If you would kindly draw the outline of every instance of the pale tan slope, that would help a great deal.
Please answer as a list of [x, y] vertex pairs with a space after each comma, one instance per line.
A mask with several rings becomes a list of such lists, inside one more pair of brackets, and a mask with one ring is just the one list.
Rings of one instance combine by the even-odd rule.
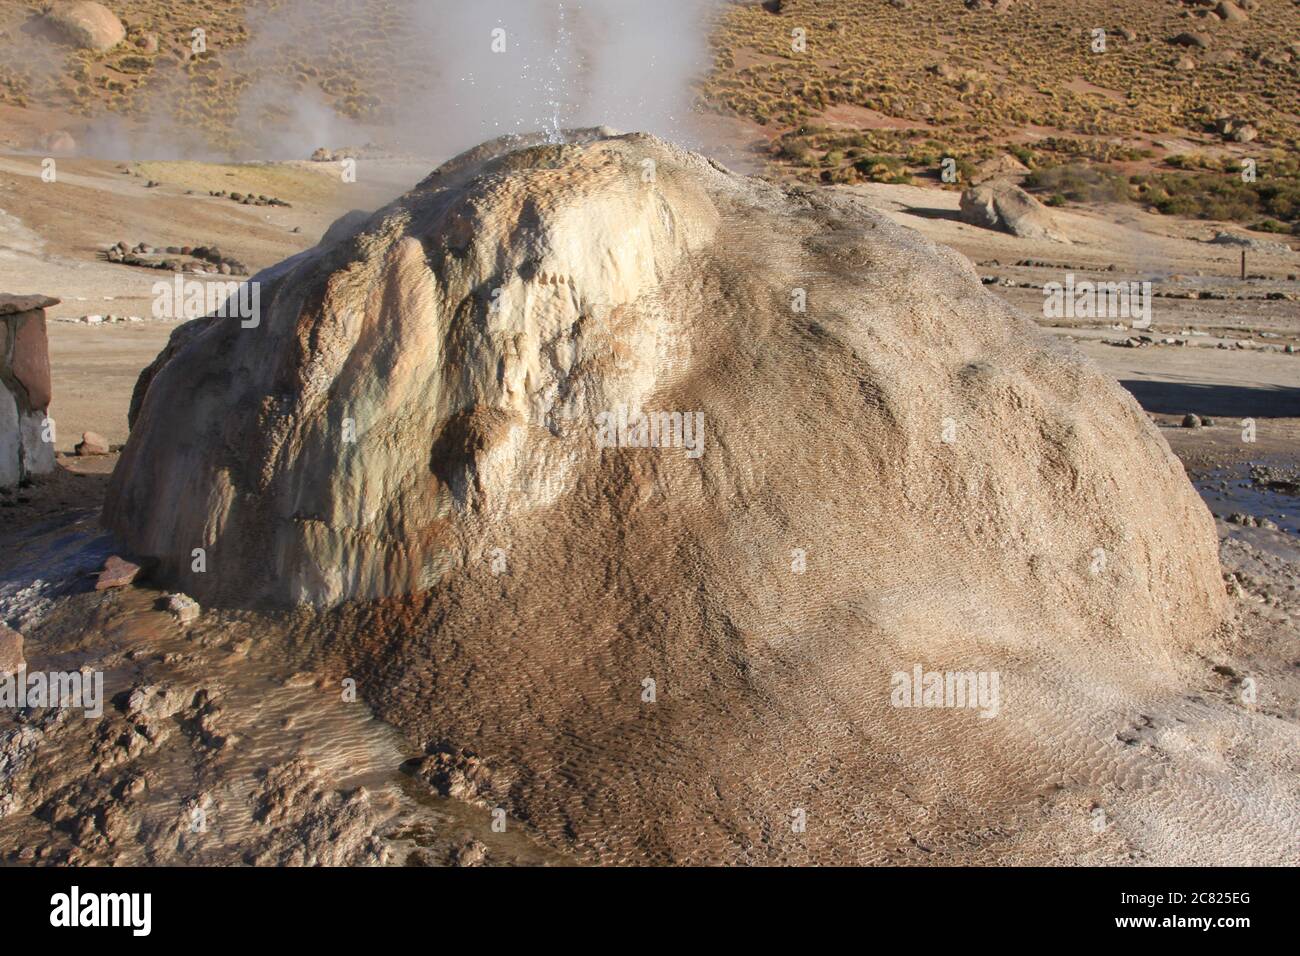
[[[983, 289], [966, 261], [843, 196], [780, 191], [643, 135], [527, 149], [446, 168], [345, 239], [266, 273], [260, 328], [213, 319], [156, 374], [110, 489], [105, 519], [134, 551], [159, 558], [165, 578], [216, 603], [305, 601], [338, 609], [308, 616], [298, 639], [325, 644], [331, 666], [356, 676], [378, 712], [430, 747], [473, 750], [486, 763], [456, 794], [507, 810], [544, 839], [595, 860], [875, 862], [902, 859], [990, 862], [995, 855], [1052, 856], [1033, 840], [1046, 803], [1087, 823], [1092, 794], [1162, 786], [1157, 761], [1116, 739], [1148, 703], [1176, 701], [1200, 674], [1226, 607], [1211, 519], [1166, 444], [1129, 395]], [[598, 447], [594, 416], [620, 402], [705, 415], [705, 450]], [[890, 675], [919, 665], [936, 670], [998, 671], [1000, 713], [891, 707]], [[1275, 862], [1295, 823], [1269, 814], [1257, 821], [1251, 859]], [[470, 766], [451, 755], [430, 761], [431, 774]], [[189, 572], [192, 547], [208, 550], [207, 573]], [[791, 833], [789, 814], [806, 810], [808, 831]], [[341, 439], [345, 419], [360, 425], [357, 443]], [[790, 308], [795, 289], [807, 291], [807, 312]], [[794, 550], [806, 553], [806, 571], [791, 571]]]

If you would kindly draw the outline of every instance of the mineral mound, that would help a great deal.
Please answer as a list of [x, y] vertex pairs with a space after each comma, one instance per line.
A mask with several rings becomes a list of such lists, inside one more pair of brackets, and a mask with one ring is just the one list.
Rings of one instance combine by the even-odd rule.
[[[452, 796], [506, 809], [540, 838], [596, 860], [872, 862], [919, 857], [957, 863], [1009, 839], [1014, 816], [1040, 796], [1116, 770], [1114, 710], [1177, 681], [1216, 630], [1226, 605], [1212, 520], [1156, 428], [1128, 393], [985, 290], [967, 260], [876, 214], [847, 193], [788, 189], [742, 176], [651, 136], [591, 131], [562, 144], [499, 140], [446, 164], [393, 204], [261, 275], [260, 322], [214, 316], [183, 326], [141, 381], [133, 430], [110, 486], [105, 523], [169, 583], [215, 605], [309, 605], [329, 663], [356, 677], [376, 709], [430, 749], [422, 776]], [[891, 698], [892, 676], [916, 669], [1000, 674], [1001, 704], [981, 711], [911, 707]]]

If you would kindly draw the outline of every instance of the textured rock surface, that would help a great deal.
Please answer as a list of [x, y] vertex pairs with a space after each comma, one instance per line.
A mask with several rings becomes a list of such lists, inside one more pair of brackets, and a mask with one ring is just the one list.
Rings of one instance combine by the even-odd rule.
[[101, 52], [110, 50], [125, 38], [125, 28], [116, 15], [102, 4], [85, 0], [75, 0], [75, 2], [56, 2], [46, 15], [51, 25], [68, 40], [80, 47]]
[[120, 588], [130, 586], [142, 569], [136, 564], [114, 555], [108, 558], [96, 581], [95, 590], [102, 590]]
[[[178, 330], [168, 357], [149, 371], [131, 437], [111, 481], [104, 519], [133, 553], [159, 559], [159, 577], [209, 603], [343, 604], [309, 626], [383, 714], [439, 753], [473, 755], [472, 779], [544, 838], [602, 860], [890, 860], [940, 825], [952, 845], [987, 846], [1001, 816], [1030, 801], [1070, 753], [1094, 770], [1112, 758], [1114, 707], [1197, 666], [1226, 606], [1212, 521], [1168, 447], [1131, 396], [983, 289], [968, 262], [838, 194], [786, 190], [738, 176], [651, 137], [636, 135], [502, 152], [501, 143], [450, 163], [352, 234], [263, 272], [259, 326], [212, 318]], [[891, 707], [890, 675], [919, 663], [939, 669], [1003, 672], [1001, 718]], [[600, 448], [595, 416], [621, 404], [704, 415], [703, 455], [676, 448]], [[927, 823], [908, 813], [913, 798], [943, 809]], [[194, 547], [206, 548], [206, 573], [190, 572]], [[816, 824], [790, 832], [795, 808]]]
[[54, 443], [44, 441], [42, 427], [51, 397], [51, 379], [44, 309], [60, 301], [45, 296], [0, 294], [0, 487], [11, 487], [30, 475], [47, 473], [54, 468]]
[[1062, 242], [1070, 241], [1060, 229], [1048, 210], [1020, 187], [1006, 180], [995, 179], [982, 183], [963, 192], [960, 202], [962, 221], [985, 228], [1007, 232], [1023, 238], [1046, 239]]
[[16, 674], [26, 667], [26, 663], [24, 655], [24, 643], [22, 635], [0, 621], [0, 674]]

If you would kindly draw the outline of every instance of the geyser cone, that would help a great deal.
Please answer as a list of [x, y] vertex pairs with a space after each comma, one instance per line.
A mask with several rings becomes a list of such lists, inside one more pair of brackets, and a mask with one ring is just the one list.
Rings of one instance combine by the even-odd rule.
[[[536, 832], [604, 859], [885, 859], [910, 833], [901, 780], [915, 792], [942, 778], [947, 833], [984, 821], [989, 786], [1034, 793], [1056, 755], [1115, 736], [1101, 711], [1178, 672], [1216, 628], [1225, 605], [1213, 522], [1159, 433], [1127, 393], [984, 290], [967, 261], [838, 193], [786, 190], [737, 175], [652, 137], [629, 134], [558, 146], [482, 149], [448, 165], [355, 230], [262, 275], [260, 325], [215, 317], [183, 330], [152, 376], [109, 492], [105, 521], [136, 553], [158, 558], [164, 578], [208, 602], [338, 605], [325, 632], [380, 711], [422, 740], [471, 749], [496, 770], [460, 790], [525, 815]], [[891, 675], [914, 668], [1001, 673], [1000, 717], [891, 707]], [[608, 447], [607, 416], [620, 410], [702, 415], [701, 447]], [[820, 824], [792, 834], [788, 815], [798, 807]], [[932, 741], [923, 756], [905, 747], [912, 734]], [[192, 571], [193, 549], [206, 549], [206, 571]]]

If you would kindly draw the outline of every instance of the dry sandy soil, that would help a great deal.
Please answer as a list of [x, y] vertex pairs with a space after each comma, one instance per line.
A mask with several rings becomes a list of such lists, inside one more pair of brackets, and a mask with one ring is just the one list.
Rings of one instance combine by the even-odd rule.
[[[1266, 463], [1293, 477], [1300, 466], [1300, 356], [1279, 349], [1300, 342], [1300, 256], [1251, 257], [1252, 280], [1240, 282], [1235, 252], [1207, 244], [1208, 226], [1107, 206], [1060, 214], [1074, 243], [1034, 243], [960, 224], [953, 191], [876, 184], [851, 187], [888, 215], [969, 256], [1007, 299], [1033, 316], [1041, 315], [1042, 284], [1075, 274], [1154, 280], [1157, 292], [1223, 294], [1226, 298], [1156, 298], [1150, 346], [1113, 345], [1137, 333], [1109, 321], [1046, 323], [1133, 391], [1159, 423], [1215, 514], [1234, 611], [1225, 652], [1205, 661], [1204, 680], [1179, 697], [1152, 700], [1115, 731], [1125, 775], [1106, 776], [1104, 760], [1065, 777], [1043, 778], [1036, 799], [994, 812], [971, 846], [928, 842], [924, 820], [943, 808], [942, 788], [895, 797], [913, 805], [919, 837], [897, 863], [1297, 863], [1295, 833], [1300, 725], [1300, 497], [1251, 478], [1249, 463]], [[490, 810], [437, 796], [403, 765], [420, 751], [357, 702], [340, 706], [342, 672], [323, 673], [300, 623], [215, 611], [186, 627], [155, 605], [163, 594], [148, 587], [94, 593], [89, 578], [111, 550], [95, 519], [115, 456], [61, 459], [59, 474], [0, 497], [0, 618], [27, 632], [31, 666], [92, 665], [107, 672], [108, 721], [6, 714], [0, 721], [8, 805], [0, 805], [0, 852], [8, 862], [112, 862], [551, 863], [567, 858], [517, 830], [494, 832]], [[332, 164], [221, 165], [62, 160], [57, 184], [42, 183], [37, 159], [0, 155], [0, 290], [57, 295], [50, 331], [59, 450], [67, 452], [87, 428], [121, 443], [132, 386], [175, 326], [150, 320], [151, 284], [169, 274], [106, 262], [101, 251], [118, 240], [166, 245], [217, 243], [256, 270], [310, 246], [336, 217], [353, 208], [374, 208], [427, 174], [430, 163], [363, 164], [358, 184], [343, 186]], [[292, 207], [246, 207], [207, 194], [220, 189], [276, 195]], [[146, 322], [93, 326], [57, 320], [107, 313], [146, 317]], [[1208, 429], [1178, 428], [1187, 411], [1217, 419]], [[1238, 512], [1271, 519], [1276, 529], [1227, 521]], [[1033, 776], [1038, 764], [1029, 755], [1008, 774]], [[1236, 802], [1241, 810], [1229, 819], [1204, 813]], [[1256, 420], [1255, 442], [1241, 439], [1244, 418]], [[1248, 677], [1259, 690], [1249, 701], [1242, 691]], [[84, 775], [85, 753], [102, 774]]]

